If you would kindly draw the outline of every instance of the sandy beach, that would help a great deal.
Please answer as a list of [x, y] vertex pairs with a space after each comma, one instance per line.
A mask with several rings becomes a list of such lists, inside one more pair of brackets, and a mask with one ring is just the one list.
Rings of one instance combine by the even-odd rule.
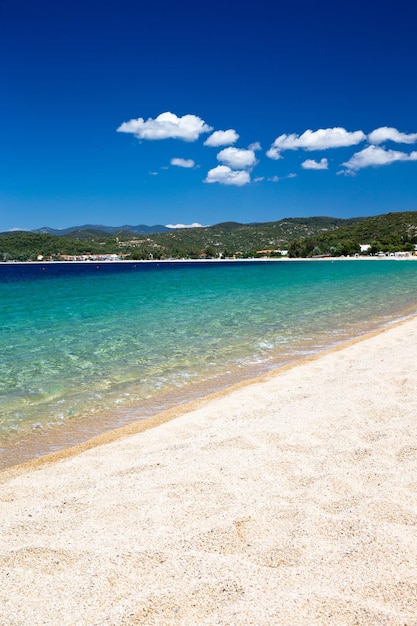
[[416, 367], [417, 317], [371, 336], [202, 401], [155, 418], [149, 430], [138, 424], [75, 448], [0, 473], [0, 626], [71, 625], [272, 625], [417, 625], [417, 400]]

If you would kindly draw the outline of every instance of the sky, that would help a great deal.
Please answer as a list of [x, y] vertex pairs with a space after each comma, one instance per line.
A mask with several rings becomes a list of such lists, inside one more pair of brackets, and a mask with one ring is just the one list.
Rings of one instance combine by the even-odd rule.
[[417, 45], [415, 39], [416, 10], [411, 0], [381, 3], [352, 0], [348, 3], [303, 0], [290, 2], [262, 0], [248, 4], [224, 0], [147, 3], [131, 0], [0, 0], [0, 231], [16, 229], [59, 228], [85, 224], [122, 225], [209, 225], [227, 221], [247, 223], [322, 215], [346, 218], [417, 209]]

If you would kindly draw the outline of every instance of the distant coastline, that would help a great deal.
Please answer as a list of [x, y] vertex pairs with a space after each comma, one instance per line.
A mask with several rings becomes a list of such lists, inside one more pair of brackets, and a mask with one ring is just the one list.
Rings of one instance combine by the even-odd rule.
[[274, 259], [364, 258], [368, 256], [386, 258], [417, 254], [417, 210], [379, 215], [374, 217], [345, 219], [328, 217], [287, 218], [272, 222], [247, 224], [235, 222], [223, 222], [212, 226], [175, 228], [164, 232], [141, 232], [145, 227], [126, 226], [122, 227], [91, 226], [73, 227], [59, 231], [47, 228], [36, 231], [0, 232], [0, 260], [5, 261], [71, 261], [160, 261], [205, 260], [209, 261]]
[[347, 261], [417, 261], [417, 255], [411, 255], [404, 256], [389, 255], [381, 256], [371, 256], [367, 255], [361, 256], [338, 256], [332, 257], [328, 256], [318, 257], [300, 257], [296, 258], [284, 257], [237, 258], [205, 259], [193, 259], [189, 258], [179, 259], [142, 259], [138, 260], [126, 259], [121, 259], [109, 261], [101, 260], [84, 260], [70, 261], [66, 260], [24, 261], [0, 261], [0, 265], [50, 265], [54, 264], [59, 265], [74, 265], [78, 264], [85, 265], [102, 264], [100, 265], [129, 264], [143, 264], [196, 263], [237, 263], [294, 262]]

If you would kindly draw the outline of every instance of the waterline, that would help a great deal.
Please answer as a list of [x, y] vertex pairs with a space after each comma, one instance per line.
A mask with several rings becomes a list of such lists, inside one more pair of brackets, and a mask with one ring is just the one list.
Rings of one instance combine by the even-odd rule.
[[26, 447], [31, 455], [42, 454], [58, 446], [69, 445], [104, 431], [154, 414], [166, 408], [210, 393], [297, 359], [304, 354], [313, 353], [413, 314], [417, 311], [417, 267], [414, 263], [366, 262], [343, 263], [221, 264], [147, 265], [144, 271], [131, 265], [130, 272], [98, 268], [62, 270], [50, 278], [38, 276], [0, 283], [2, 326], [0, 333], [0, 345], [3, 357], [0, 367], [1, 420], [0, 424], [3, 455], [14, 446], [20, 455]]

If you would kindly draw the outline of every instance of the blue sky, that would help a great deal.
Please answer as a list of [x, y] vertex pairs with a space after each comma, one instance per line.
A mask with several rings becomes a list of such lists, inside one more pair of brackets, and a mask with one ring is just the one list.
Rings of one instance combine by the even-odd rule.
[[247, 7], [240, 2], [160, 2], [152, 6], [130, 0], [3, 0], [0, 7], [0, 70], [1, 74], [0, 127], [0, 231], [16, 228], [63, 227], [79, 224], [212, 224], [232, 220], [246, 223], [318, 215], [347, 217], [417, 209], [417, 48], [415, 42], [415, 8], [410, 0], [393, 3], [300, 1], [292, 3], [260, 0]]

